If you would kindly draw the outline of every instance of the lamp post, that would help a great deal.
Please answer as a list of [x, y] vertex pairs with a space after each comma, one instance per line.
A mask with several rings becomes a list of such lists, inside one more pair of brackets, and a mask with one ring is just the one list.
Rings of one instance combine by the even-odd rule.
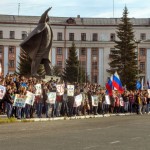
[[139, 62], [140, 58], [139, 60], [140, 56], [139, 58], [139, 45], [142, 41], [143, 40], [138, 40], [134, 39], [135, 44], [136, 42], [137, 50], [137, 60], [138, 72], [138, 78], [139, 76], [139, 64], [140, 66]]

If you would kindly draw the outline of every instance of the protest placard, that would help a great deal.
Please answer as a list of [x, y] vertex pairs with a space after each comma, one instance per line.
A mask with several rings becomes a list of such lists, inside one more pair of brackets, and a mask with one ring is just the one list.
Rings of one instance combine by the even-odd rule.
[[6, 87], [2, 86], [1, 84], [0, 86], [0, 99], [4, 99], [3, 98], [6, 92]]
[[56, 92], [50, 92], [48, 93], [47, 94], [49, 103], [51, 104], [55, 104], [56, 98]]
[[32, 93], [28, 91], [27, 90], [26, 97], [27, 95], [26, 100], [26, 102], [25, 103], [33, 106], [33, 104], [35, 100], [35, 95]]
[[56, 84], [57, 94], [58, 96], [59, 94], [59, 96], [64, 94], [64, 84], [58, 84], [57, 86]]
[[13, 106], [20, 107], [25, 107], [26, 97], [28, 96], [25, 95], [15, 94], [15, 97]]
[[77, 107], [81, 105], [82, 99], [82, 94], [80, 94], [74, 97], [75, 98], [73, 107]]
[[49, 76], [45, 75], [45, 79], [43, 79], [43, 81], [48, 82], [52, 80], [52, 81], [56, 81], [56, 79], [59, 83], [60, 81], [60, 77], [56, 76]]
[[41, 95], [42, 93], [42, 89], [41, 84], [36, 84], [35, 87], [36, 88], [35, 95]]
[[110, 105], [110, 99], [109, 95], [105, 95], [105, 104]]
[[98, 106], [98, 96], [97, 95], [93, 95], [92, 98], [92, 106]]
[[74, 85], [67, 85], [67, 96], [74, 96]]

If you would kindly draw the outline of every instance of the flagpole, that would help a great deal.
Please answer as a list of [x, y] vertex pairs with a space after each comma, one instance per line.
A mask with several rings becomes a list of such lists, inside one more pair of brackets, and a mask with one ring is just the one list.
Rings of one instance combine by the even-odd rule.
[[113, 1], [113, 19], [114, 17], [114, 0]]

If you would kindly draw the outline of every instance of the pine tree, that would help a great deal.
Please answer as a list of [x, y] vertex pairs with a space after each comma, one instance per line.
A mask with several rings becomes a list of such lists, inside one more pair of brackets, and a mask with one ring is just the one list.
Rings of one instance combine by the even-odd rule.
[[107, 71], [111, 73], [111, 74], [117, 71], [120, 76], [123, 85], [126, 85], [127, 89], [135, 89], [135, 85], [137, 78], [138, 71], [137, 60], [137, 54], [135, 51], [136, 45], [135, 47], [134, 38], [133, 26], [131, 22], [130, 23], [130, 18], [128, 18], [128, 10], [126, 6], [124, 9], [123, 16], [120, 21], [120, 23], [117, 28], [117, 38], [118, 36], [119, 40], [114, 42], [117, 44], [115, 45], [115, 49], [111, 51], [110, 58], [111, 56], [111, 61], [109, 64], [111, 69]]
[[53, 76], [57, 76], [61, 77], [62, 76], [61, 72], [61, 68], [58, 66], [56, 65], [52, 67], [52, 72]]
[[66, 65], [63, 72], [63, 78], [64, 80], [69, 82], [70, 83], [78, 82], [81, 83], [85, 81], [85, 73], [81, 67], [80, 67], [77, 54], [76, 52], [76, 48], [74, 43], [73, 41], [72, 45], [69, 50], [69, 57], [66, 61]]
[[[28, 76], [31, 74], [31, 63], [32, 61], [28, 54], [23, 50], [21, 50], [20, 56], [19, 58], [20, 60], [18, 69], [20, 71], [16, 73], [18, 74]], [[45, 74], [44, 73], [44, 69], [43, 65], [40, 65], [39, 69], [38, 70], [39, 75]]]

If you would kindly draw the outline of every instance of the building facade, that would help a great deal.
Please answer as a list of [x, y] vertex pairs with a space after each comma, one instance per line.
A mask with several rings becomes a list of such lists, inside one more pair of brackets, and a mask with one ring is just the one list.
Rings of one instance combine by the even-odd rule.
[[[69, 46], [70, 48], [74, 40], [76, 48], [78, 57], [80, 64], [85, 70], [91, 82], [98, 83], [104, 86], [107, 79], [110, 75], [105, 71], [110, 68], [108, 64], [110, 60], [109, 55], [115, 44], [113, 40], [117, 40], [116, 31], [117, 26], [121, 20], [118, 18], [82, 18], [78, 15], [76, 18], [58, 17], [50, 17], [50, 22], [54, 35], [50, 59], [53, 67], [56, 65], [63, 69], [65, 66], [65, 61], [68, 57]], [[20, 53], [21, 50], [19, 45], [26, 36], [36, 27], [40, 17], [36, 16], [20, 16], [4, 15], [0, 15], [0, 61], [2, 65], [2, 68], [4, 75], [17, 71]], [[150, 75], [150, 27], [150, 19], [148, 18], [139, 19], [131, 18], [133, 24], [137, 47], [138, 53], [138, 61], [139, 67], [141, 71], [140, 76], [146, 80]]]

